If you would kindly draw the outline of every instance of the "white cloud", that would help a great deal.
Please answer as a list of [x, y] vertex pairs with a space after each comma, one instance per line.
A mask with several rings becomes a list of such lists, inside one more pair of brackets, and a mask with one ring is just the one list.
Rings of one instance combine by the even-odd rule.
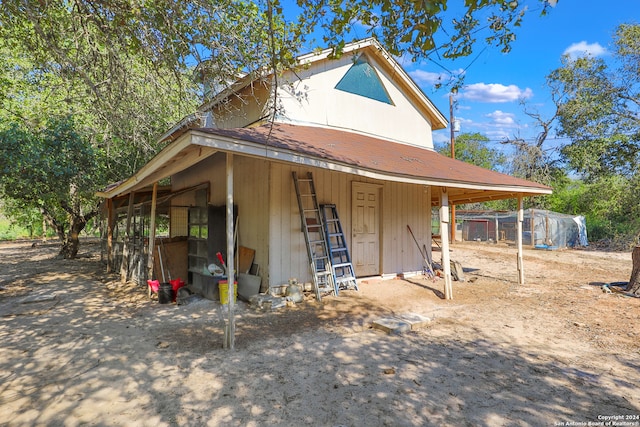
[[429, 72], [419, 69], [408, 73], [414, 80], [418, 85], [432, 85], [442, 81], [444, 79], [444, 75], [437, 73]]
[[489, 84], [481, 83], [477, 83], [465, 86], [459, 96], [459, 98], [478, 102], [496, 103], [516, 101], [520, 99], [526, 99], [533, 96], [533, 92], [530, 88], [522, 89], [515, 85]]
[[505, 112], [500, 110], [496, 110], [492, 112], [482, 115], [482, 121], [477, 121], [467, 118], [459, 116], [455, 118], [461, 122], [461, 133], [471, 133], [478, 132], [486, 136], [491, 140], [501, 141], [513, 137], [514, 133], [518, 133], [521, 128], [516, 114]]
[[501, 126], [511, 127], [516, 126], [515, 114], [511, 113], [506, 113], [500, 110], [497, 110], [484, 116], [491, 119], [493, 124]]
[[590, 44], [585, 41], [580, 42], [571, 44], [563, 53], [565, 55], [569, 55], [570, 58], [575, 59], [582, 56], [588, 56], [597, 57], [606, 54], [607, 50], [598, 43], [594, 43]]
[[441, 73], [437, 73], [425, 71], [421, 69], [417, 69], [408, 73], [412, 78], [419, 86], [440, 84], [445, 85], [452, 82], [457, 78], [465, 72], [462, 69], [456, 70], [451, 73], [445, 72]]
[[503, 141], [508, 139], [511, 137], [511, 133], [503, 129], [489, 129], [484, 132], [484, 135], [488, 137], [490, 140], [499, 141]]

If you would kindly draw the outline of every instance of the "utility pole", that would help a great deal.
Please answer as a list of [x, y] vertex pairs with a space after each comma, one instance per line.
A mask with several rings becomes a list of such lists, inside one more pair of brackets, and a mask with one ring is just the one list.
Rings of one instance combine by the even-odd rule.
[[[450, 140], [451, 158], [455, 160], [455, 122], [453, 104], [453, 98], [451, 92], [449, 96], [450, 116]], [[450, 230], [451, 238], [451, 242], [455, 242], [456, 238], [456, 216], [455, 205], [451, 203], [450, 207], [451, 217], [451, 225]]]

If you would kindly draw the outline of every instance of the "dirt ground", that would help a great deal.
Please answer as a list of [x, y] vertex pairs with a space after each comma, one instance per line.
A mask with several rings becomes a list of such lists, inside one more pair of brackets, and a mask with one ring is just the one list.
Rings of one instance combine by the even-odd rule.
[[[454, 300], [442, 300], [443, 280], [432, 281], [420, 276], [406, 279], [362, 281], [359, 289], [317, 302], [312, 294], [293, 307], [261, 312], [239, 301], [235, 351], [224, 350], [218, 303], [204, 300], [187, 305], [163, 304], [148, 299], [145, 287], [124, 284], [104, 273], [97, 244], [84, 242], [79, 260], [56, 260], [56, 244], [42, 244], [32, 249], [30, 242], [0, 243], [0, 425], [17, 426], [265, 426], [499, 426], [640, 425], [640, 299], [602, 291], [602, 284], [629, 280], [632, 254], [582, 250], [549, 251], [525, 250], [525, 286], [516, 285], [516, 249], [504, 245], [454, 244], [451, 257], [464, 265], [466, 281], [453, 283]], [[370, 326], [375, 319], [414, 312], [432, 319], [423, 329], [389, 335]]]

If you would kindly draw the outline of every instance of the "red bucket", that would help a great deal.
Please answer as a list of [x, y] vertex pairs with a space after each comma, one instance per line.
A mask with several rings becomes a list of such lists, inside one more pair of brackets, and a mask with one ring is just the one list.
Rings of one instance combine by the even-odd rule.
[[185, 286], [185, 282], [182, 279], [178, 278], [179, 279], [170, 280], [170, 283], [172, 287], [173, 291], [173, 302], [176, 302], [177, 293], [180, 288], [184, 286]]

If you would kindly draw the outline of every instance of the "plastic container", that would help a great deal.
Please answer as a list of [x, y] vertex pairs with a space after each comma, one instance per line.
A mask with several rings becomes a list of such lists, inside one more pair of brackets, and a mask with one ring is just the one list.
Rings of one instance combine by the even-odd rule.
[[157, 293], [159, 289], [160, 283], [158, 280], [147, 280], [148, 285], [151, 290], [153, 293]]
[[162, 282], [164, 283], [160, 283], [158, 291], [158, 300], [160, 304], [169, 304], [174, 300], [175, 294], [172, 287], [171, 283], [167, 282]]
[[[223, 304], [228, 304], [229, 300], [229, 295], [228, 297], [229, 292], [228, 287], [228, 281], [226, 280], [222, 280], [218, 282], [219, 293], [220, 297], [220, 303]], [[237, 300], [237, 281], [235, 281], [234, 286], [234, 299], [233, 297], [234, 304]]]

